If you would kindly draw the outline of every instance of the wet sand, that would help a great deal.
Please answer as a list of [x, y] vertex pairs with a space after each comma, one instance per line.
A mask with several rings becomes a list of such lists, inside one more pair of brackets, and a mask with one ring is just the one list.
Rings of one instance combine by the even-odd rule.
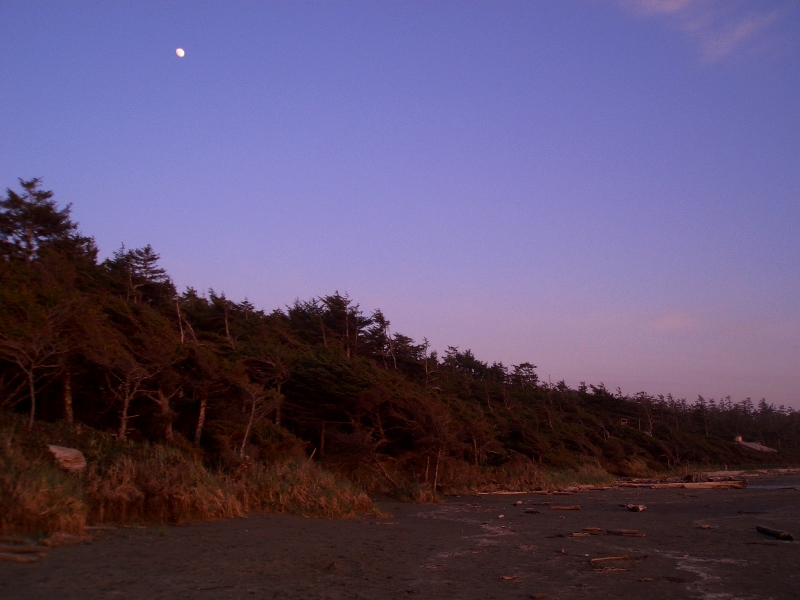
[[[378, 505], [392, 517], [331, 520], [259, 513], [243, 519], [170, 527], [126, 528], [94, 531], [98, 539], [89, 544], [54, 549], [36, 564], [0, 563], [0, 598], [372, 598], [458, 598], [469, 599], [545, 597], [549, 599], [595, 598], [800, 598], [800, 541], [779, 541], [756, 532], [756, 524], [787, 531], [800, 540], [800, 475], [751, 479], [749, 488], [704, 490], [627, 488], [559, 495], [500, 495], [453, 498], [439, 505], [413, 505], [379, 501]], [[585, 528], [638, 530], [646, 536], [581, 535]], [[581, 506], [577, 511], [551, 510], [546, 503]], [[645, 512], [629, 512], [620, 504], [646, 504]], [[612, 556], [628, 556], [624, 560], [591, 561]]]

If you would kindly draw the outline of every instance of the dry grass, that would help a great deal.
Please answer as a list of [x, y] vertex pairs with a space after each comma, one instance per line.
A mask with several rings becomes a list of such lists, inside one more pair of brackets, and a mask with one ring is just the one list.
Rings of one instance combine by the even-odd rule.
[[231, 486], [235, 488], [246, 510], [259, 510], [331, 517], [348, 517], [375, 511], [371, 500], [367, 494], [357, 489], [353, 484], [307, 460], [292, 460], [268, 465], [258, 464], [246, 465], [228, 480]]
[[123, 455], [118, 457], [105, 468], [90, 467], [85, 476], [85, 494], [88, 502], [91, 522], [116, 522], [141, 521], [165, 523], [196, 519], [203, 520], [244, 516], [244, 509], [234, 493], [216, 477], [204, 467], [198, 457], [183, 454], [179, 449], [155, 445], [143, 447], [138, 456]]
[[[245, 516], [247, 510], [261, 510], [330, 517], [345, 517], [376, 512], [370, 498], [350, 483], [306, 460], [284, 459], [271, 464], [245, 464], [232, 473], [211, 470], [205, 466], [200, 455], [191, 448], [121, 442], [109, 435], [92, 430], [71, 428], [63, 424], [38, 424], [35, 433], [27, 433], [22, 420], [0, 414], [0, 533], [46, 534], [55, 531], [81, 534], [87, 523], [173, 523], [186, 520], [202, 520]], [[46, 448], [49, 442], [76, 447], [87, 457], [88, 468], [78, 476], [58, 469]]]
[[86, 507], [80, 483], [77, 478], [59, 470], [55, 465], [26, 457], [19, 446], [12, 443], [10, 437], [3, 435], [0, 442], [0, 533], [44, 534], [53, 531], [81, 534], [86, 523]]
[[532, 491], [542, 489], [546, 486], [545, 473], [530, 460], [520, 457], [501, 466], [477, 466], [461, 460], [443, 459], [440, 464], [439, 479], [442, 490], [449, 495], [455, 495], [509, 491]]

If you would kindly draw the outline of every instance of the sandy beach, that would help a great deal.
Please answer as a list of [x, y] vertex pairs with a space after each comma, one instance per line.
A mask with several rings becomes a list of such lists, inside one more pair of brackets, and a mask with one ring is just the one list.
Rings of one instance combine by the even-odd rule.
[[[94, 542], [55, 549], [33, 564], [0, 563], [0, 598], [18, 598], [524, 598], [800, 598], [800, 542], [780, 541], [755, 531], [758, 524], [800, 535], [800, 474], [751, 478], [747, 489], [715, 489], [703, 490], [628, 488], [560, 494], [493, 495], [453, 498], [436, 506], [378, 502], [388, 517], [332, 520], [257, 513], [247, 518], [171, 527], [93, 529]], [[644, 512], [632, 512], [621, 504], [646, 505]], [[577, 506], [580, 510], [556, 510], [553, 506]]]

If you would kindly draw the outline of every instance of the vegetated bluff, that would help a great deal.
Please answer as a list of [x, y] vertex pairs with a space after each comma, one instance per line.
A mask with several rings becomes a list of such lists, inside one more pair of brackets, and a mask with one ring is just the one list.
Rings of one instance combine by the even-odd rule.
[[[401, 333], [390, 334], [389, 322], [379, 310], [366, 314], [346, 295], [335, 293], [265, 313], [246, 300], [237, 303], [211, 290], [203, 295], [191, 288], [179, 295], [152, 248], [120, 249], [99, 264], [94, 239], [82, 235], [70, 217], [70, 207], [60, 208], [36, 180], [20, 181], [21, 191], [8, 190], [0, 209], [0, 410], [25, 414], [32, 430], [39, 420], [78, 422], [129, 439], [199, 447], [207, 464], [230, 470], [245, 461], [269, 460], [283, 453], [307, 454], [372, 491], [391, 491], [415, 484], [453, 490], [532, 485], [531, 472], [547, 467], [577, 470], [588, 464], [618, 475], [633, 475], [695, 463], [795, 462], [800, 452], [800, 413], [762, 402], [699, 399], [694, 403], [641, 393], [631, 396], [611, 393], [601, 384], [570, 389], [563, 381], [553, 385], [539, 381], [533, 363], [508, 366], [480, 361], [471, 351], [451, 347], [441, 356]], [[767, 457], [732, 443], [737, 434], [780, 450]]]

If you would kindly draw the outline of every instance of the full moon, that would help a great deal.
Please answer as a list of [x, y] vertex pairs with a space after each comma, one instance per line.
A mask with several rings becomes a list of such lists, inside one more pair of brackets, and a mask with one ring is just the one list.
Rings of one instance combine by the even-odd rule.
[[185, 51], [181, 48], [177, 48], [176, 51], [175, 50], [177, 56], [181, 58], [184, 57], [185, 53]]

